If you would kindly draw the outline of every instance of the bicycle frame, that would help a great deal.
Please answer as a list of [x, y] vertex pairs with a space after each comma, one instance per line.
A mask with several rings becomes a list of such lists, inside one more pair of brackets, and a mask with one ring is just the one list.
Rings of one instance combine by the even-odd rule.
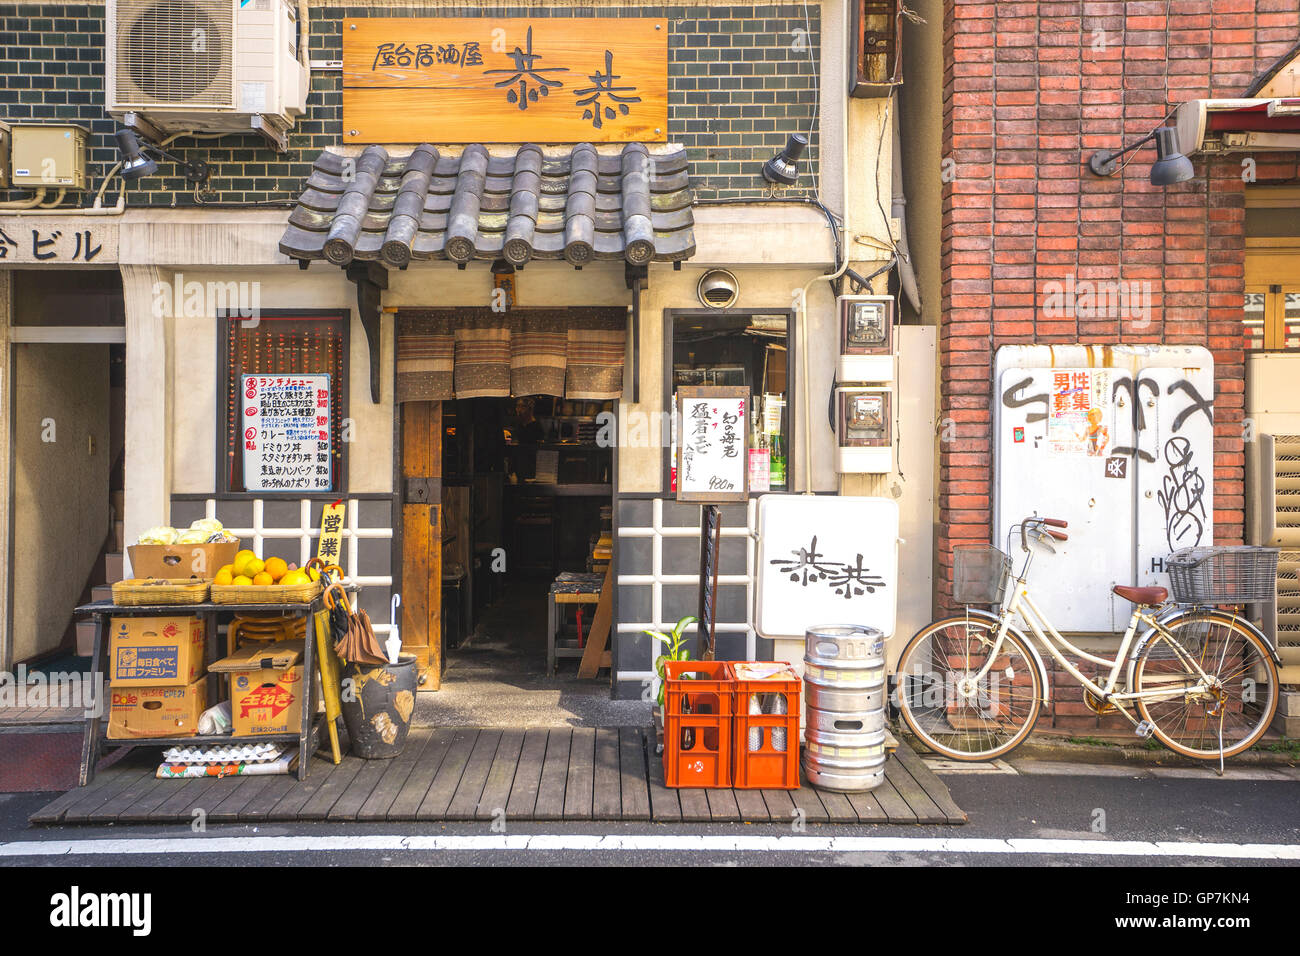
[[[1154, 613], [1143, 606], [1135, 606], [1115, 657], [1111, 659], [1098, 656], [1083, 650], [1062, 636], [1030, 596], [1027, 575], [1034, 554], [1027, 548], [1027, 556], [1019, 574], [1014, 579], [1014, 588], [997, 615], [998, 629], [991, 652], [982, 668], [968, 680], [974, 685], [985, 679], [998, 656], [1012, 621], [1018, 618], [1060, 666], [1102, 703], [1110, 704], [1136, 727], [1141, 725], [1126, 705], [1140, 699], [1151, 701], [1167, 700], [1190, 693], [1210, 692], [1213, 682], [1190, 653], [1183, 648], [1164, 625], [1163, 617], [1182, 614], [1180, 608], [1163, 606]], [[1198, 684], [1193, 688], [1182, 687], [1170, 690], [1131, 691], [1133, 671], [1139, 651], [1156, 633], [1164, 635], [1176, 655], [1199, 675]], [[1080, 671], [1062, 652], [1063, 647], [1084, 660], [1109, 668], [1105, 683], [1098, 684]], [[1125, 692], [1115, 693], [1127, 658], [1128, 670], [1124, 682]], [[1149, 626], [1135, 648], [1134, 641], [1140, 622]], [[1042, 674], [1043, 684], [1046, 693], [1046, 675]]]

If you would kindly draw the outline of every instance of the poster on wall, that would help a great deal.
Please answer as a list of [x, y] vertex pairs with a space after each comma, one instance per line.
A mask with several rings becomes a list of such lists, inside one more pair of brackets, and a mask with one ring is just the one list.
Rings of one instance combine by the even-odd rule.
[[1112, 375], [1107, 369], [1055, 369], [1052, 373], [1047, 429], [1048, 446], [1051, 453], [1104, 457], [1111, 443], [1110, 435]]
[[326, 374], [292, 375], [244, 375], [241, 382], [243, 413], [243, 466], [244, 486], [248, 491], [303, 492], [332, 490], [330, 411], [330, 376]]
[[715, 503], [746, 500], [748, 496], [749, 389], [745, 386], [684, 386], [678, 389], [677, 431], [677, 501]]
[[854, 624], [879, 628], [888, 638], [895, 631], [898, 594], [898, 552], [899, 506], [893, 499], [838, 496], [772, 495], [759, 498], [755, 629], [763, 638], [802, 637], [808, 628], [825, 624]]

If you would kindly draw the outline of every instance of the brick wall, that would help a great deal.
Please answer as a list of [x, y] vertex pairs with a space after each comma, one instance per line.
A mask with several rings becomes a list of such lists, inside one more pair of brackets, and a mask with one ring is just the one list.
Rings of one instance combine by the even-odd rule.
[[[460, 15], [545, 17], [550, 15], [659, 16], [669, 19], [669, 140], [687, 145], [698, 196], [761, 196], [765, 191], [760, 165], [785, 143], [788, 132], [809, 132], [818, 100], [819, 5], [784, 4], [757, 6], [616, 6], [583, 10], [509, 7], [455, 8]], [[77, 122], [92, 130], [88, 173], [94, 190], [118, 158], [113, 134], [117, 126], [104, 112], [104, 8], [102, 4], [36, 3], [0, 7], [0, 119], [11, 121]], [[208, 142], [181, 139], [172, 148], [178, 155], [204, 159], [212, 165], [209, 203], [254, 203], [296, 198], [317, 154], [341, 141], [341, 72], [314, 71], [307, 112], [290, 135], [288, 152], [277, 155], [256, 135], [235, 135]], [[344, 16], [438, 16], [443, 11], [414, 5], [410, 8], [312, 7], [310, 53], [312, 59], [339, 59]], [[194, 197], [172, 163], [160, 163], [160, 175], [132, 184], [128, 200], [132, 206], [193, 206]], [[817, 171], [817, 141], [815, 135], [803, 163], [812, 183]], [[20, 199], [27, 193], [0, 191], [0, 199]]]
[[[992, 509], [992, 367], [995, 350], [1005, 344], [1112, 343], [1201, 344], [1213, 351], [1216, 365], [1215, 517], [1217, 543], [1241, 543], [1244, 513], [1242, 420], [1244, 395], [1244, 191], [1242, 156], [1195, 160], [1197, 178], [1168, 188], [1151, 186], [1147, 179], [1155, 148], [1146, 146], [1113, 178], [1092, 177], [1083, 163], [1095, 150], [1131, 143], [1156, 127], [1178, 102], [1197, 98], [1242, 96], [1251, 83], [1300, 39], [1299, 0], [1160, 0], [1156, 2], [951, 2], [945, 3], [944, 155], [955, 163], [945, 181], [942, 224], [941, 417], [955, 421], [956, 440], [940, 443], [939, 603], [950, 606], [952, 544], [990, 540]], [[1125, 320], [1048, 316], [1044, 286], [1072, 275], [1078, 280], [1151, 282], [1151, 324], [1138, 328]], [[1295, 155], [1258, 154], [1257, 181], [1298, 181]]]

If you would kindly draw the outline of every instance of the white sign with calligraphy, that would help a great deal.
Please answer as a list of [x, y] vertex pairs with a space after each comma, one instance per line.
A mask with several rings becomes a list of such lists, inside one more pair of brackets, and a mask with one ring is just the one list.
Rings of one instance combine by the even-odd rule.
[[899, 506], [893, 499], [813, 495], [766, 495], [759, 499], [758, 514], [757, 594], [755, 601], [755, 629], [762, 637], [802, 638], [809, 627], [830, 624], [864, 625], [880, 629], [888, 637], [895, 631], [897, 610]]
[[718, 502], [747, 500], [747, 487], [749, 416], [749, 391], [747, 387], [691, 387], [678, 388], [678, 460], [677, 501]]
[[332, 489], [330, 410], [330, 376], [323, 374], [307, 375], [290, 374], [286, 375], [245, 375], [241, 380], [243, 443], [244, 487], [250, 491], [327, 491]]

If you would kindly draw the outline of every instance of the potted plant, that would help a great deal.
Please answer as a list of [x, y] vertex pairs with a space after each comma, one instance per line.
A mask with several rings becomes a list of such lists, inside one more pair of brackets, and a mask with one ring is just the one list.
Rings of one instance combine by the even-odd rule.
[[654, 709], [655, 724], [658, 746], [662, 750], [664, 730], [664, 711], [666, 692], [666, 661], [685, 661], [690, 659], [690, 650], [686, 647], [685, 632], [688, 627], [697, 621], [697, 617], [688, 615], [680, 619], [669, 634], [649, 629], [642, 631], [665, 646], [665, 652], [655, 659], [655, 671], [659, 681], [659, 686]]

